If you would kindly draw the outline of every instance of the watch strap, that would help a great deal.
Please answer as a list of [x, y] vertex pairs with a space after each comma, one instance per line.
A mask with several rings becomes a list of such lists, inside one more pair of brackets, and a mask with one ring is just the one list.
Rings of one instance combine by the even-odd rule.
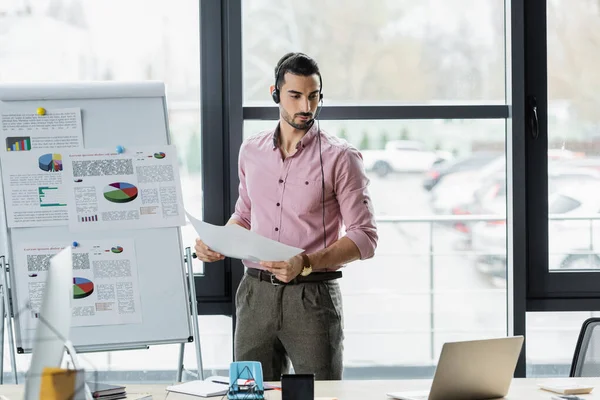
[[306, 253], [301, 254], [301, 255], [303, 262], [302, 266], [305, 268], [310, 268], [312, 267], [310, 263], [310, 261]]

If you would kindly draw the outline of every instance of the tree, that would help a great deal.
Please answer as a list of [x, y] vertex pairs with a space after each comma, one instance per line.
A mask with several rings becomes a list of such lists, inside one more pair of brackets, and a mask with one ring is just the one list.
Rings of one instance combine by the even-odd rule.
[[267, 101], [268, 87], [274, 83], [274, 65], [282, 55], [290, 51], [302, 51], [315, 58], [319, 64], [322, 73], [325, 98], [351, 102], [362, 102], [388, 100], [411, 101], [425, 99], [430, 91], [429, 79], [422, 70], [422, 42], [410, 32], [402, 31], [398, 28], [405, 19], [409, 19], [416, 2], [409, 0], [371, 0], [367, 9], [364, 0], [346, 0], [341, 8], [334, 2], [325, 2], [321, 0], [308, 0], [301, 2], [281, 0], [276, 8], [269, 2], [250, 2], [245, 11], [245, 18], [249, 21], [261, 20], [261, 24], [248, 24], [244, 32], [245, 77], [244, 82], [245, 101]]
[[346, 140], [348, 140], [347, 131], [346, 133], [346, 128], [342, 127], [339, 132], [338, 135], [339, 138]]
[[381, 149], [385, 149], [387, 144], [389, 140], [389, 137], [387, 131], [383, 130], [381, 135], [380, 138], [380, 144], [379, 148]]
[[409, 130], [405, 127], [403, 127], [400, 133], [399, 141], [400, 140], [410, 140], [410, 135]]
[[366, 150], [370, 148], [370, 141], [368, 131], [366, 131], [366, 130], [362, 132], [362, 137], [359, 145], [359, 149], [362, 150]]
[[552, 49], [548, 54], [548, 93], [550, 102], [558, 100], [568, 100], [571, 104], [575, 113], [575, 117], [584, 122], [595, 124], [600, 124], [600, 115], [597, 111], [600, 107], [600, 76], [597, 69], [600, 62], [600, 14], [598, 0], [582, 0], [575, 2], [557, 0], [548, 2], [548, 49]]

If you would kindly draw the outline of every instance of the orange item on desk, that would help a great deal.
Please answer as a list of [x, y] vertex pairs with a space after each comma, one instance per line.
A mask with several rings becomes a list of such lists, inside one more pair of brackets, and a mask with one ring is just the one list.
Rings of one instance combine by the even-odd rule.
[[85, 400], [85, 382], [83, 370], [76, 370], [56, 368], [47, 368], [43, 369], [40, 390], [40, 399], [49, 400], [63, 400], [67, 399], [78, 400]]

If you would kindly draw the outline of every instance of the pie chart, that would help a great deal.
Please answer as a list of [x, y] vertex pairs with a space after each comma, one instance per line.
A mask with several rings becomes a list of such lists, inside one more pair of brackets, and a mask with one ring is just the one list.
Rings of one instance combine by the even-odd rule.
[[39, 160], [39, 167], [42, 171], [51, 172], [57, 172], [63, 170], [62, 158], [61, 154], [48, 153], [43, 155], [39, 157], [38, 162]]
[[114, 253], [119, 253], [123, 252], [123, 247], [121, 246], [115, 246], [111, 248], [111, 251]]
[[73, 284], [74, 299], [81, 299], [87, 297], [93, 293], [94, 287], [94, 283], [89, 280], [85, 278], [77, 277], [73, 277]]
[[156, 152], [158, 153], [154, 153], [154, 157], [158, 159], [162, 159], [166, 157], [166, 154], [163, 152]]
[[118, 203], [125, 203], [130, 202], [137, 198], [138, 194], [138, 188], [130, 183], [120, 182], [115, 182], [117, 183], [112, 183], [105, 187], [103, 193], [105, 199], [111, 202]]

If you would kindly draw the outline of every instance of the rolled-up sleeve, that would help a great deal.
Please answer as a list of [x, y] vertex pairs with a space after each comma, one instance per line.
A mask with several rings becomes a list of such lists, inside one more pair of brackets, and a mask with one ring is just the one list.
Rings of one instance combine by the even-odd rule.
[[335, 190], [346, 232], [345, 236], [354, 242], [360, 251], [361, 260], [373, 257], [377, 245], [378, 237], [373, 208], [368, 189], [369, 180], [366, 175], [360, 151], [350, 147], [342, 153], [337, 169], [337, 176]]
[[247, 191], [247, 187], [245, 169], [245, 158], [244, 153], [245, 143], [240, 148], [238, 160], [238, 173], [239, 179], [238, 194], [238, 198], [236, 202], [234, 213], [232, 214], [231, 218], [243, 224], [246, 229], [250, 229], [251, 225], [251, 202]]

